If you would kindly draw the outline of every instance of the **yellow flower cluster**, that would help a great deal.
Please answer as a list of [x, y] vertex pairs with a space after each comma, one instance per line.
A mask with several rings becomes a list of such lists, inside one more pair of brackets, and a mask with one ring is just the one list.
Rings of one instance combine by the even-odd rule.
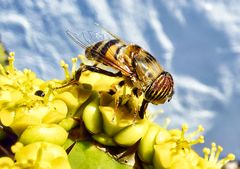
[[[34, 72], [26, 69], [23, 71], [16, 70], [14, 66], [14, 53], [10, 53], [9, 64], [6, 68], [0, 65], [0, 121], [3, 127], [10, 127], [14, 133], [18, 136], [18, 142], [11, 148], [14, 154], [15, 162], [10, 158], [5, 157], [0, 158], [0, 168], [66, 168], [70, 168], [67, 155], [62, 146], [68, 138], [69, 131], [79, 123], [76, 119], [81, 119], [94, 140], [103, 145], [115, 147], [124, 147], [128, 148], [137, 144], [136, 152], [144, 168], [167, 169], [219, 169], [230, 160], [234, 160], [234, 155], [230, 154], [225, 158], [219, 161], [218, 158], [222, 148], [213, 143], [211, 150], [204, 147], [204, 157], [199, 156], [192, 148], [192, 145], [204, 142], [204, 137], [198, 134], [203, 131], [203, 127], [199, 126], [197, 131], [187, 134], [188, 127], [185, 123], [181, 129], [168, 130], [152, 122], [148, 118], [142, 119], [138, 119], [136, 112], [143, 98], [137, 98], [133, 96], [129, 87], [117, 85], [124, 79], [104, 75], [87, 71], [82, 73], [80, 80], [77, 84], [71, 80], [75, 73], [77, 59], [73, 58], [72, 74], [68, 70], [68, 65], [63, 62], [60, 63], [64, 70], [66, 76], [66, 80], [56, 80], [44, 81], [37, 78]], [[115, 91], [112, 94], [109, 90]]]
[[[70, 168], [65, 150], [61, 147], [65, 142], [68, 136], [68, 132], [64, 128], [56, 124], [66, 119], [68, 109], [66, 103], [57, 97], [53, 97], [50, 90], [49, 84], [37, 78], [35, 74], [29, 70], [19, 71], [14, 68], [14, 53], [10, 53], [9, 61], [9, 65], [4, 68], [1, 64], [0, 67], [0, 117], [1, 125], [5, 127], [10, 127], [12, 130], [18, 137], [19, 142], [14, 146], [12, 146], [12, 151], [15, 155], [16, 164], [11, 159], [6, 157], [0, 158], [0, 168], [45, 168]], [[35, 91], [40, 91], [42, 89], [47, 91], [46, 97], [37, 96]]]
[[3, 169], [34, 169], [32, 168], [41, 169], [71, 169], [68, 159], [67, 155], [65, 151], [61, 146], [47, 142], [36, 142], [29, 144], [25, 146], [24, 147], [22, 143], [17, 142], [13, 147], [12, 145], [12, 150], [15, 154], [15, 158], [16, 162], [15, 163], [12, 159], [8, 157], [4, 157], [0, 158], [0, 168]]

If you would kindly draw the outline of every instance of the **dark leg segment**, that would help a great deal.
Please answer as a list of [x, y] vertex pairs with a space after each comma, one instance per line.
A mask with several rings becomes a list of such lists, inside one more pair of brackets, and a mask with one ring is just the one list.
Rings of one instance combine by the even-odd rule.
[[135, 87], [132, 89], [133, 94], [137, 97], [139, 97], [138, 92], [139, 89]]
[[[87, 70], [94, 72], [95, 72], [107, 75], [113, 77], [120, 77], [122, 76], [121, 72], [114, 73], [100, 68], [95, 66], [83, 65], [81, 69], [80, 67], [80, 72], [81, 70], [80, 74], [81, 76], [81, 72], [83, 72]], [[76, 76], [79, 80], [80, 76], [78, 75], [79, 73], [78, 74], [79, 69], [76, 73], [77, 76]]]
[[104, 74], [108, 76], [115, 77], [121, 77], [122, 75], [122, 73], [120, 71], [116, 73], [110, 72], [106, 70], [96, 67], [96, 65], [91, 66], [87, 65], [81, 65], [81, 67], [77, 70], [73, 79], [72, 79], [66, 84], [60, 87], [56, 87], [55, 89], [58, 89], [66, 87], [73, 84], [77, 84], [81, 76], [81, 73], [88, 70], [90, 71], [99, 73]]
[[85, 70], [89, 70], [93, 72], [101, 73], [109, 76], [116, 77], [121, 77], [122, 75], [122, 73], [120, 72], [115, 73], [111, 72], [108, 71], [95, 66], [93, 66], [85, 65], [84, 68]]
[[139, 116], [142, 120], [144, 117], [144, 115], [149, 102], [150, 101], [148, 101], [145, 99], [144, 99], [140, 108], [139, 112]]

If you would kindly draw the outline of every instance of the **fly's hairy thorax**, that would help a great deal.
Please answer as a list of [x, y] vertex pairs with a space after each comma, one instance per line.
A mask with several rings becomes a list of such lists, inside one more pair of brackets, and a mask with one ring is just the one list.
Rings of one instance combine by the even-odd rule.
[[156, 78], [163, 72], [163, 69], [154, 57], [149, 53], [139, 46], [134, 44], [128, 46], [125, 52], [125, 54], [129, 56], [129, 57], [132, 62], [132, 68], [134, 71], [136, 82], [138, 82], [140, 83], [140, 87], [144, 90], [150, 85], [151, 85]]

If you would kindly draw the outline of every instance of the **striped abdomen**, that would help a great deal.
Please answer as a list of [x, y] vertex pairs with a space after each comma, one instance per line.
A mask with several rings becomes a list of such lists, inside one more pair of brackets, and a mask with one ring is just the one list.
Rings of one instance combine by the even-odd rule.
[[111, 39], [113, 40], [106, 40], [98, 42], [95, 44], [87, 48], [86, 47], [85, 53], [86, 57], [91, 60], [94, 60], [105, 65], [112, 67], [118, 70], [123, 74], [126, 76], [129, 76], [132, 72], [130, 67], [132, 66], [127, 64], [126, 63], [123, 57], [122, 58], [122, 54], [126, 47], [126, 45], [120, 41], [116, 39]]

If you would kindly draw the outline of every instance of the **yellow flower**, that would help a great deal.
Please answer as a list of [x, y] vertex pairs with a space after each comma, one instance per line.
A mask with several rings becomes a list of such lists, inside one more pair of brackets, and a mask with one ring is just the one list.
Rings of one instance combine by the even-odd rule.
[[236, 157], [232, 154], [228, 154], [228, 156], [220, 160], [219, 161], [219, 156], [223, 149], [221, 146], [216, 146], [216, 143], [213, 142], [211, 146], [212, 146], [211, 150], [208, 148], [203, 148], [204, 158], [200, 158], [198, 165], [199, 166], [202, 168], [207, 169], [221, 169], [224, 165], [230, 161], [234, 160], [235, 158]]
[[48, 169], [60, 169], [64, 168], [65, 169], [71, 169], [68, 159], [67, 155], [65, 151], [62, 147], [55, 144], [44, 142], [34, 142], [36, 143], [29, 144], [25, 146], [15, 150], [15, 157], [16, 161], [15, 165], [18, 166], [24, 167], [28, 166], [29, 168]]
[[165, 131], [160, 131], [160, 133], [156, 141], [157, 145], [154, 145], [154, 151], [153, 163], [155, 168], [177, 168], [181, 169], [180, 167], [182, 166], [182, 169], [191, 168], [193, 168], [197, 165], [199, 158], [199, 157], [195, 151], [190, 147], [195, 144], [201, 143], [205, 142], [203, 136], [199, 136], [196, 140], [193, 140], [193, 136], [194, 138], [198, 133], [203, 131], [203, 127], [201, 126], [198, 127], [198, 130], [186, 136], [185, 135], [188, 129], [188, 127], [185, 123], [183, 126], [182, 124], [182, 130], [175, 129], [170, 131], [170, 135], [168, 134], [163, 134], [167, 132]]

